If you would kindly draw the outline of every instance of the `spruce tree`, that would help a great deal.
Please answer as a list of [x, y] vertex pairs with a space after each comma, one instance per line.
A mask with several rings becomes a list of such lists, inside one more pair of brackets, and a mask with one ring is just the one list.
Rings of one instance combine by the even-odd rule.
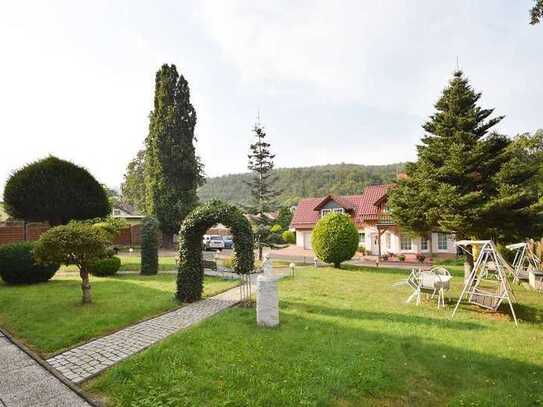
[[423, 126], [426, 133], [418, 148], [418, 161], [407, 167], [407, 180], [400, 183], [400, 187], [391, 193], [390, 203], [392, 215], [405, 228], [417, 229], [407, 221], [410, 212], [415, 213], [414, 223], [420, 215], [422, 230], [437, 227], [443, 230], [456, 233], [458, 238], [492, 239], [503, 243], [538, 235], [541, 229], [540, 214], [543, 205], [531, 186], [539, 168], [522, 162], [521, 155], [506, 136], [489, 132], [504, 116], [491, 118], [494, 109], [483, 109], [478, 104], [481, 94], [474, 91], [461, 71], [457, 71], [435, 106], [437, 110]]
[[258, 123], [252, 128], [256, 138], [256, 142], [250, 145], [250, 150], [248, 168], [253, 174], [252, 178], [246, 183], [250, 187], [251, 195], [250, 205], [246, 208], [249, 213], [253, 215], [255, 245], [258, 249], [259, 256], [259, 260], [262, 260], [262, 255], [263, 247], [276, 247], [281, 241], [281, 235], [271, 231], [272, 221], [268, 214], [272, 210], [274, 199], [279, 195], [274, 186], [276, 179], [273, 177], [272, 172], [274, 165], [273, 160], [275, 156], [270, 152], [270, 144], [264, 141], [266, 134], [263, 127]]
[[534, 25], [540, 23], [543, 18], [543, 0], [534, 0], [534, 5], [530, 12], [531, 19], [530, 24]]
[[185, 217], [197, 204], [198, 200], [196, 192], [198, 187], [204, 182], [201, 163], [196, 155], [194, 143], [195, 139], [194, 132], [196, 121], [196, 112], [190, 101], [190, 91], [188, 83], [184, 77], [178, 73], [175, 65], [165, 65], [156, 74], [155, 85], [154, 108], [150, 115], [149, 135], [146, 139], [145, 166], [146, 200], [147, 214], [155, 216], [160, 224], [160, 228], [164, 235], [163, 243], [166, 247], [173, 245], [173, 236], [179, 229], [181, 223]]

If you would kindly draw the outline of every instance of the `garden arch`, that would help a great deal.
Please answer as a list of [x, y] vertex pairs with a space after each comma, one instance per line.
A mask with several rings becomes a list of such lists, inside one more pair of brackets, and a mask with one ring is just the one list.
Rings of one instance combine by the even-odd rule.
[[219, 200], [212, 200], [195, 208], [185, 219], [181, 226], [179, 236], [179, 262], [176, 297], [183, 302], [193, 302], [201, 299], [203, 288], [202, 239], [206, 231], [215, 224], [220, 223], [231, 229], [234, 243], [234, 271], [240, 274], [249, 274], [254, 268], [254, 248], [253, 235], [250, 223], [237, 207]]

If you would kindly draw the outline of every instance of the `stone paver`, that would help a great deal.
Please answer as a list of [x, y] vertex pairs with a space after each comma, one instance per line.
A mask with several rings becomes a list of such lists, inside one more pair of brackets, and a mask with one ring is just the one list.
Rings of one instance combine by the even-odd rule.
[[0, 332], [0, 407], [19, 407], [30, 406], [34, 407], [51, 406], [90, 407], [91, 405], [17, 346]]
[[50, 365], [72, 382], [79, 383], [95, 375], [116, 363], [140, 351], [182, 329], [186, 328], [238, 303], [240, 296], [240, 289], [236, 287], [218, 295], [183, 307], [173, 311], [126, 328], [112, 334], [92, 341], [57, 355], [47, 360]]

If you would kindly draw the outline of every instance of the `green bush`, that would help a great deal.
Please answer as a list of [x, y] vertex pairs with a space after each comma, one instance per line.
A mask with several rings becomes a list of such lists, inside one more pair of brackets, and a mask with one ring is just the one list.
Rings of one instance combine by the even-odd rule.
[[323, 262], [333, 264], [336, 269], [340, 267], [341, 262], [351, 259], [356, 252], [359, 242], [358, 232], [349, 215], [338, 213], [330, 213], [320, 219], [313, 230], [312, 239], [312, 246], [316, 256]]
[[405, 255], [401, 254], [400, 254], [397, 256], [399, 261], [402, 262], [404, 262], [406, 258]]
[[72, 163], [55, 157], [49, 156], [18, 169], [7, 181], [4, 192], [4, 204], [7, 212], [13, 217], [33, 221], [46, 221], [53, 225], [65, 224], [72, 220], [81, 220], [108, 216], [111, 209], [105, 190], [102, 186], [87, 170]]
[[118, 257], [112, 256], [114, 257], [108, 257], [103, 259], [97, 260], [89, 266], [89, 271], [92, 275], [97, 276], [111, 276], [117, 273], [121, 265], [121, 259]]
[[296, 240], [296, 238], [295, 233], [289, 230], [287, 230], [282, 233], [282, 238], [285, 242], [286, 243], [291, 244], [295, 244]]
[[366, 250], [364, 245], [363, 244], [359, 244], [358, 249], [357, 247], [357, 251], [363, 255], [364, 257], [366, 254]]
[[45, 265], [38, 264], [34, 261], [33, 252], [34, 243], [28, 242], [18, 242], [20, 243], [9, 244], [0, 246], [0, 276], [7, 284], [30, 284], [34, 283], [45, 282], [52, 278], [61, 265], [53, 263]]
[[150, 275], [158, 274], [159, 260], [158, 252], [160, 243], [159, 222], [154, 217], [146, 217], [143, 221], [141, 231], [141, 274]]
[[281, 233], [282, 229], [282, 226], [279, 224], [275, 224], [270, 228], [270, 232], [273, 233]]

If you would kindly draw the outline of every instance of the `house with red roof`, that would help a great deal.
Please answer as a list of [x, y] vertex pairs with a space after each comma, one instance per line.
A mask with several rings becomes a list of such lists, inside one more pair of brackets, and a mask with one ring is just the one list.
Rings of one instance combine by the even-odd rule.
[[294, 213], [290, 228], [296, 232], [296, 245], [305, 249], [311, 249], [311, 241], [312, 231], [315, 225], [321, 217], [331, 212], [339, 212], [349, 214], [359, 232], [360, 245], [364, 246], [368, 254], [380, 256], [386, 254], [403, 254], [430, 253], [430, 242], [431, 242], [434, 255], [446, 257], [456, 255], [456, 244], [454, 235], [435, 231], [431, 236], [414, 237], [402, 232], [400, 228], [394, 223], [387, 210], [388, 193], [394, 184], [366, 186], [361, 195], [338, 196], [334, 195], [328, 195], [324, 197], [301, 199]]

